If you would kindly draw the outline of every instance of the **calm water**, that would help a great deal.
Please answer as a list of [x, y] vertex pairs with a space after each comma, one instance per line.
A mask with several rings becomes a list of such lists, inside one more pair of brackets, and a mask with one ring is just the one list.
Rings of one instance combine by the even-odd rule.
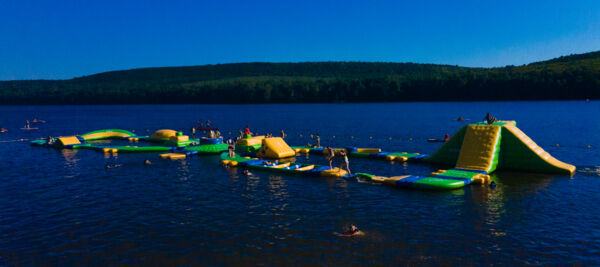
[[[600, 263], [600, 211], [595, 207], [600, 201], [600, 178], [596, 172], [600, 165], [600, 102], [418, 103], [370, 104], [94, 106], [36, 107], [0, 107], [0, 123], [11, 132], [0, 135], [1, 140], [77, 134], [99, 129], [120, 128], [143, 134], [162, 128], [186, 130], [196, 121], [210, 119], [226, 136], [247, 124], [260, 133], [286, 131], [288, 144], [305, 145], [311, 133], [320, 133], [323, 145], [380, 147], [388, 151], [432, 153], [440, 144], [424, 142], [428, 138], [442, 138], [445, 133], [452, 133], [464, 124], [452, 120], [461, 115], [466, 118], [480, 119], [489, 111], [500, 119], [515, 119], [522, 130], [554, 156], [588, 172], [579, 172], [573, 177], [518, 173], [498, 173], [492, 177], [500, 185], [495, 189], [477, 186], [446, 192], [404, 190], [336, 179], [278, 175], [256, 172], [250, 177], [243, 176], [240, 169], [227, 169], [219, 165], [218, 157], [205, 156], [176, 161], [158, 159], [157, 154], [122, 154], [114, 157], [91, 151], [56, 150], [29, 146], [27, 142], [0, 142], [0, 264], [55, 264], [68, 265], [95, 264], [259, 264], [268, 265], [301, 264], [393, 264], [412, 263], [489, 264]], [[437, 167], [418, 164], [392, 164], [388, 162], [351, 159], [352, 170], [389, 176], [407, 174], [426, 175]], [[358, 225], [367, 235], [359, 238], [339, 238], [331, 233], [350, 223]], [[47, 121], [39, 131], [19, 131], [25, 120], [36, 117]], [[324, 164], [324, 158], [312, 155], [297, 160]], [[120, 168], [104, 170], [105, 163], [123, 164]], [[154, 165], [144, 166], [144, 159], [151, 159]]]

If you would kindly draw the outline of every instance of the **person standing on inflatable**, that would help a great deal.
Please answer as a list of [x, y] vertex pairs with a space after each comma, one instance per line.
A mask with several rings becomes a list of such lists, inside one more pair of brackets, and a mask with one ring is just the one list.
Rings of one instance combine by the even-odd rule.
[[228, 146], [229, 156], [230, 158], [234, 158], [235, 157], [234, 142], [232, 139], [233, 138], [229, 138], [226, 142]]
[[349, 162], [347, 154], [343, 149], [340, 153], [341, 156], [343, 156], [343, 160], [340, 164], [340, 169], [343, 169], [344, 162], [345, 164], [345, 166], [348, 173], [350, 175], [352, 174], [349, 168]]
[[329, 162], [330, 169], [332, 169], [332, 163], [335, 156], [335, 154], [334, 150], [330, 147], [329, 146], [325, 149], [327, 149], [327, 153], [326, 157]]
[[252, 133], [251, 133], [248, 125], [246, 125], [246, 127], [244, 129], [244, 137], [246, 138], [250, 138]]

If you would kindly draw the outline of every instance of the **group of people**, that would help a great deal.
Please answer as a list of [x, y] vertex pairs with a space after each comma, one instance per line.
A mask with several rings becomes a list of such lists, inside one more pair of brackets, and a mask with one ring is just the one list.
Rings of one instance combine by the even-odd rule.
[[[314, 143], [314, 145], [309, 142], [308, 144], [307, 142], [307, 147], [321, 147], [321, 143], [320, 145], [321, 140], [319, 134], [317, 134], [314, 136], [316, 143], [315, 145]], [[311, 138], [313, 138], [313, 135], [311, 133]]]
[[[341, 158], [342, 156], [343, 160], [340, 164], [340, 169], [343, 169], [344, 166], [349, 175], [351, 175], [351, 172], [349, 168], [349, 163], [348, 156], [345, 150], [343, 149], [342, 149], [337, 153]], [[332, 148], [328, 146], [326, 149], [327, 152], [325, 157], [328, 160], [330, 169], [333, 169], [332, 165], [333, 161], [333, 160], [336, 156], [336, 151]]]
[[[283, 128], [280, 133], [280, 137], [284, 139], [285, 139], [286, 135], [287, 136], [284, 131]], [[272, 133], [266, 133], [265, 136], [266, 138], [270, 138], [274, 137]]]

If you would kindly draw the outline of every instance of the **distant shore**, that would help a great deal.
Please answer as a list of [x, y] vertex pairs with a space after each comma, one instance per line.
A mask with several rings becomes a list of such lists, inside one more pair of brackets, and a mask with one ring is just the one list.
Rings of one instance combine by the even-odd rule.
[[473, 68], [445, 65], [402, 63], [334, 62], [283, 63], [243, 63], [186, 67], [149, 68], [108, 72], [66, 80], [25, 80], [0, 82], [0, 105], [74, 105], [97, 104], [247, 104], [278, 103], [347, 103], [370, 102], [445, 101], [501, 101], [524, 100], [573, 100], [600, 99], [600, 51], [588, 53], [567, 56], [521, 66], [508, 66], [500, 68]]

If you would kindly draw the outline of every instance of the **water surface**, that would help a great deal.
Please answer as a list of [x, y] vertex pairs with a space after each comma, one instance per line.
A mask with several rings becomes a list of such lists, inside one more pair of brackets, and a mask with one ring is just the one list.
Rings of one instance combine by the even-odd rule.
[[[444, 192], [404, 190], [337, 179], [280, 175], [258, 172], [249, 177], [241, 175], [241, 169], [227, 169], [220, 165], [217, 157], [204, 156], [175, 161], [158, 159], [157, 154], [120, 154], [115, 157], [87, 150], [75, 151], [31, 147], [25, 142], [3, 142], [0, 146], [0, 264], [145, 264], [290, 264], [393, 264], [410, 263], [497, 264], [600, 263], [600, 211], [594, 207], [600, 200], [600, 178], [597, 173], [600, 162], [600, 102], [517, 102], [257, 105], [46, 106], [0, 107], [0, 123], [11, 132], [0, 135], [2, 141], [84, 133], [96, 129], [121, 128], [145, 135], [162, 128], [187, 130], [198, 120], [211, 120], [226, 136], [247, 125], [260, 133], [286, 131], [288, 144], [303, 145], [311, 141], [310, 134], [320, 134], [323, 145], [380, 147], [387, 151], [433, 153], [441, 144], [424, 142], [428, 138], [442, 138], [445, 133], [452, 133], [466, 123], [453, 121], [459, 116], [479, 120], [489, 111], [500, 119], [517, 120], [519, 128], [555, 157], [585, 170], [571, 177], [542, 174], [499, 172], [492, 177], [499, 184], [496, 189], [478, 186]], [[418, 164], [400, 164], [351, 158], [352, 170], [388, 176], [405, 174], [426, 175], [438, 167]], [[349, 223], [358, 225], [367, 235], [360, 238], [340, 238], [331, 234]], [[19, 131], [25, 120], [35, 118], [47, 120], [38, 131]], [[299, 161], [326, 164], [324, 157], [298, 157]], [[119, 168], [104, 170], [105, 163], [122, 164]], [[143, 165], [145, 158], [154, 162], [151, 166]]]

